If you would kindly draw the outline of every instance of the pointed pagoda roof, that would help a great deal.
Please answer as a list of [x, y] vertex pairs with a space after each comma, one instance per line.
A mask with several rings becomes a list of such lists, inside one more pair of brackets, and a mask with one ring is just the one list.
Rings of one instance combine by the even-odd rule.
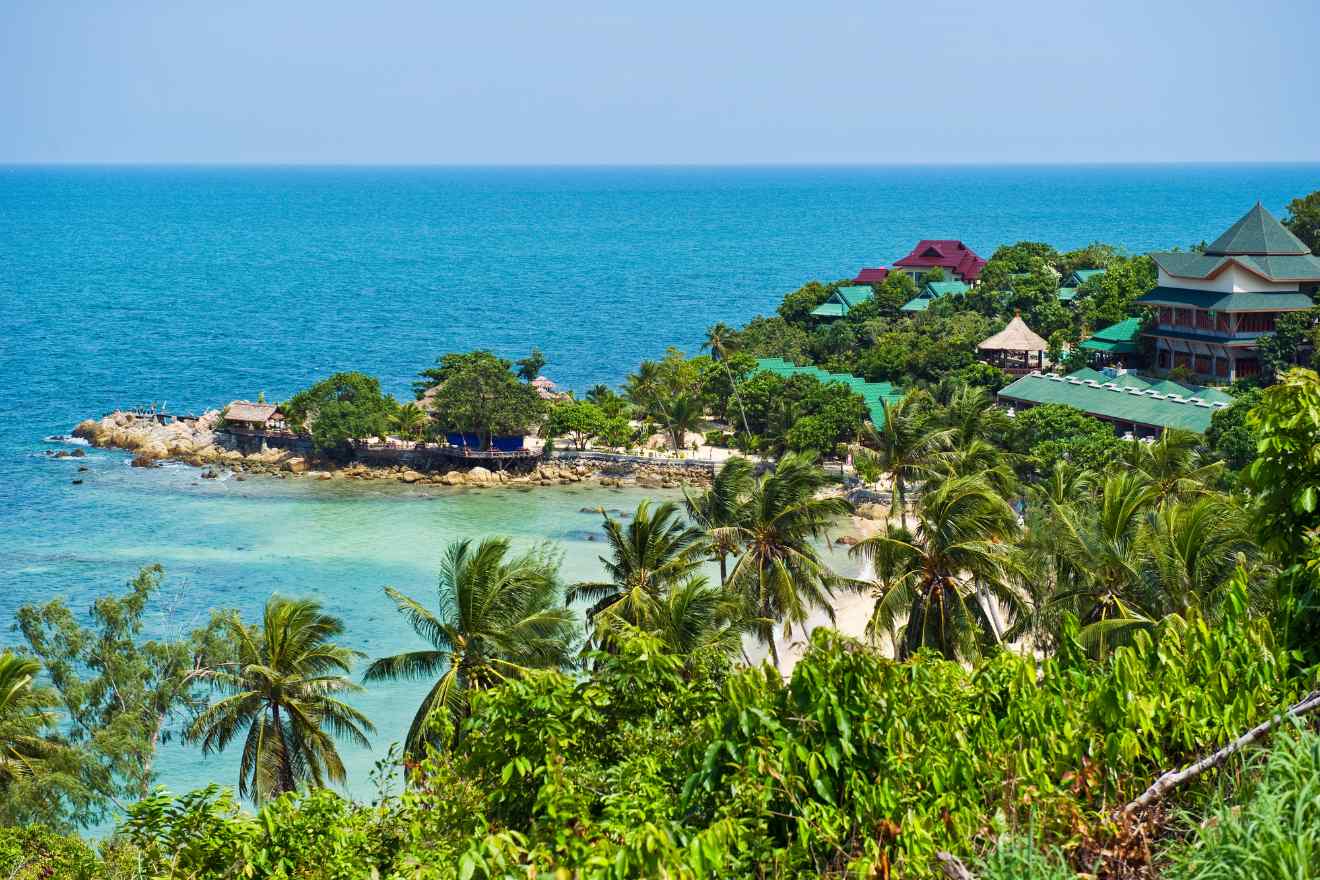
[[1202, 252], [1157, 252], [1150, 255], [1165, 273], [1176, 278], [1206, 279], [1215, 277], [1230, 265], [1237, 265], [1267, 280], [1277, 282], [1320, 282], [1320, 258], [1310, 253], [1306, 246], [1258, 202], [1254, 207]]
[[1003, 330], [980, 343], [977, 347], [982, 350], [1032, 352], [1048, 350], [1049, 344], [1026, 325], [1019, 315], [1015, 316]]
[[1294, 256], [1311, 254], [1309, 248], [1263, 207], [1258, 201], [1253, 208], [1206, 248], [1205, 254], [1215, 256], [1243, 255], [1264, 256]]

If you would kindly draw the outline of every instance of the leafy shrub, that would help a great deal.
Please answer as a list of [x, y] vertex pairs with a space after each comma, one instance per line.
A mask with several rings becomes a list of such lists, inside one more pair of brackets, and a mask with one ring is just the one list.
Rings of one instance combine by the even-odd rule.
[[105, 876], [100, 869], [100, 862], [93, 850], [77, 837], [61, 835], [41, 826], [7, 827], [0, 829], [0, 876], [12, 880], [44, 880], [51, 877], [60, 880], [98, 880]]

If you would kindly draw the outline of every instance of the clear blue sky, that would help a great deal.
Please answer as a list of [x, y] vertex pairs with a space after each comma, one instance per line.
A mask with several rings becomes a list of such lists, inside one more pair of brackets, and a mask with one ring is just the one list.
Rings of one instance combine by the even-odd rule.
[[520, 2], [241, 0], [118, 2], [111, 0], [0, 0], [0, 162], [479, 163], [789, 163], [1279, 161], [1320, 159], [1320, 3], [1315, 0], [1082, 0], [917, 0], [913, 2]]

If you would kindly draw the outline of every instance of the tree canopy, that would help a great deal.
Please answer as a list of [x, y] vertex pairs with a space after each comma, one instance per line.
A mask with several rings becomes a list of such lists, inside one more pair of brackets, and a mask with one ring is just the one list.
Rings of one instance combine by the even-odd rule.
[[434, 367], [422, 372], [422, 380], [413, 386], [421, 398], [429, 401], [436, 423], [442, 431], [476, 434], [483, 447], [488, 447], [492, 437], [526, 433], [538, 423], [545, 413], [545, 404], [533, 387], [519, 381], [511, 371], [512, 364], [488, 351], [481, 350], [468, 353], [453, 353], [442, 356]]

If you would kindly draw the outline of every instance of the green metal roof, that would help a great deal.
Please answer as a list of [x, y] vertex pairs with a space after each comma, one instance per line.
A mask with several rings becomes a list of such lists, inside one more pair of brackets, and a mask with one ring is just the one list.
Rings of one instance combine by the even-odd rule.
[[1111, 353], [1134, 353], [1139, 351], [1139, 346], [1133, 343], [1098, 340], [1093, 338], [1082, 341], [1079, 346], [1083, 349]]
[[1134, 342], [1140, 337], [1143, 320], [1138, 317], [1131, 317], [1097, 331], [1090, 337], [1093, 339], [1114, 342]]
[[1072, 301], [1077, 295], [1077, 287], [1060, 287], [1057, 292], [1057, 297], [1060, 301], [1067, 302]]
[[835, 318], [844, 316], [855, 306], [870, 299], [875, 292], [870, 285], [852, 285], [837, 288], [825, 302], [811, 311], [813, 316]]
[[1194, 252], [1169, 252], [1150, 255], [1165, 273], [1177, 277], [1200, 279], [1211, 277], [1229, 263], [1237, 263], [1255, 274], [1272, 281], [1320, 281], [1320, 258], [1313, 255], [1216, 255]]
[[779, 358], [764, 358], [757, 361], [757, 372], [768, 372], [786, 378], [798, 374], [811, 375], [823, 383], [844, 384], [864, 400], [869, 411], [871, 421], [878, 427], [884, 424], [884, 414], [882, 402], [891, 406], [903, 398], [903, 392], [888, 382], [871, 383], [857, 376], [829, 372], [813, 366], [798, 366]]
[[1076, 269], [1065, 278], [1062, 283], [1067, 286], [1076, 287], [1084, 283], [1093, 277], [1099, 276], [1105, 273], [1106, 269]]
[[923, 312], [927, 309], [932, 300], [930, 297], [919, 296], [900, 306], [900, 311], [907, 312]]
[[960, 281], [954, 280], [949, 281], [942, 281], [926, 282], [922, 288], [922, 294], [929, 294], [933, 297], [937, 297], [955, 294], [962, 294], [969, 290], [970, 286]]
[[1172, 339], [1178, 339], [1230, 346], [1235, 346], [1251, 347], [1256, 345], [1260, 336], [1269, 334], [1262, 333], [1239, 337], [1218, 335], [1190, 330], [1186, 330], [1156, 327], [1147, 331], [1147, 335]]
[[1299, 310], [1309, 308], [1314, 304], [1310, 296], [1299, 292], [1281, 293], [1232, 293], [1169, 287], [1157, 287], [1137, 299], [1137, 303], [1156, 305], [1182, 305], [1217, 311], [1276, 311]]
[[[999, 392], [1000, 399], [1036, 404], [1055, 403], [1069, 405], [1095, 416], [1109, 420], [1163, 428], [1179, 428], [1203, 434], [1208, 427], [1217, 403], [1226, 403], [1232, 400], [1220, 392], [1210, 395], [1211, 389], [1198, 389], [1196, 394], [1185, 394], [1190, 388], [1169, 382], [1172, 387], [1184, 389], [1179, 400], [1169, 397], [1167, 393], [1151, 387], [1155, 384], [1140, 379], [1140, 385], [1124, 376], [1111, 378], [1092, 370], [1082, 370], [1065, 377], [1038, 375], [1023, 376]], [[1199, 397], [1201, 404], [1188, 401], [1189, 396]], [[1103, 387], [1104, 382], [1114, 383], [1115, 388]], [[1087, 378], [1096, 381], [1096, 385], [1086, 384]]]
[[1310, 249], [1262, 206], [1258, 201], [1252, 209], [1205, 249], [1205, 254], [1214, 256], [1235, 255], [1310, 255]]

